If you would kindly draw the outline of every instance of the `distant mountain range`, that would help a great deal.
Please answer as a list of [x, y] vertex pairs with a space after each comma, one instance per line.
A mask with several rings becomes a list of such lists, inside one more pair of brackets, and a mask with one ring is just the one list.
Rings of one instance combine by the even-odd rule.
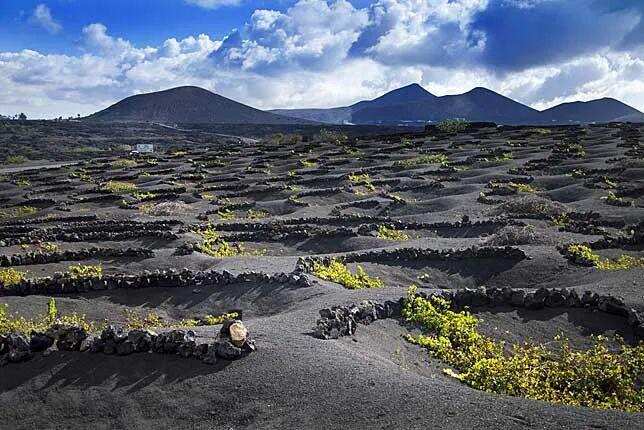
[[309, 121], [263, 111], [234, 101], [201, 88], [192, 86], [184, 86], [157, 92], [130, 96], [105, 109], [88, 116], [85, 120], [123, 122], [155, 122], [167, 124], [190, 123], [244, 124], [301, 124]]
[[543, 111], [539, 111], [485, 88], [478, 87], [459, 95], [435, 96], [416, 83], [389, 92], [373, 100], [361, 101], [349, 106], [326, 109], [284, 109], [264, 111], [245, 105], [198, 87], [188, 86], [128, 97], [109, 107], [85, 118], [86, 120], [109, 121], [155, 122], [169, 124], [189, 123], [232, 124], [317, 124], [402, 125], [418, 125], [453, 118], [461, 118], [471, 121], [483, 121], [501, 124], [563, 124], [620, 121], [644, 122], [644, 113], [614, 99], [606, 98], [585, 102], [564, 103]]
[[644, 114], [636, 109], [614, 99], [606, 98], [585, 102], [564, 103], [543, 111], [539, 111], [485, 88], [477, 87], [465, 93], [456, 95], [435, 96], [416, 83], [392, 91], [370, 101], [362, 101], [350, 106], [326, 109], [281, 109], [269, 111], [281, 115], [290, 116], [318, 122], [341, 124], [378, 124], [389, 125], [433, 122], [451, 118], [463, 118], [469, 121], [488, 121], [500, 124], [560, 124], [623, 121], [644, 122]]

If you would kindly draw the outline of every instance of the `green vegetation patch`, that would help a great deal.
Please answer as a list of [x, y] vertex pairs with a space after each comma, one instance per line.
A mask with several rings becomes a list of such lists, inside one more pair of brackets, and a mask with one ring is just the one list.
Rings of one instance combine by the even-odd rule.
[[59, 315], [55, 300], [56, 299], [50, 298], [48, 304], [46, 313], [31, 319], [20, 316], [8, 314], [8, 305], [4, 304], [0, 304], [0, 334], [17, 333], [28, 335], [32, 332], [45, 332], [51, 327], [55, 325], [72, 326], [83, 327], [87, 332], [96, 330], [95, 324], [87, 321], [85, 316], [75, 313], [64, 315]]
[[259, 256], [263, 255], [267, 252], [263, 249], [257, 250], [248, 250], [240, 244], [236, 243], [231, 243], [223, 239], [217, 231], [210, 225], [205, 228], [196, 230], [195, 232], [202, 237], [202, 241], [198, 246], [200, 252], [216, 258], [220, 258], [246, 256]]
[[0, 210], [0, 220], [8, 219], [17, 218], [23, 217], [35, 214], [39, 210], [35, 207], [29, 206], [17, 206], [8, 208], [4, 208]]
[[134, 194], [138, 192], [138, 188], [137, 185], [132, 183], [119, 181], [108, 181], [101, 186], [102, 191], [114, 194]]
[[469, 122], [463, 119], [447, 119], [442, 121], [441, 121], [436, 124], [436, 128], [442, 132], [447, 133], [458, 133], [466, 130], [469, 126]]
[[521, 183], [510, 182], [509, 181], [508, 186], [518, 192], [525, 193], [531, 193], [533, 194], [538, 192], [538, 190], [530, 185]]
[[0, 269], [0, 288], [5, 287], [9, 287], [19, 285], [26, 279], [26, 272], [19, 271], [13, 268], [7, 268], [5, 269]]
[[98, 265], [85, 265], [80, 264], [69, 266], [66, 273], [67, 276], [73, 279], [90, 279], [101, 278], [103, 273], [102, 266]]
[[18, 165], [26, 163], [28, 160], [25, 156], [21, 155], [10, 155], [12, 156], [8, 156], [5, 160], [5, 164], [14, 165]]
[[568, 253], [574, 261], [579, 263], [593, 266], [600, 270], [626, 270], [644, 267], [644, 257], [634, 257], [629, 255], [623, 254], [616, 259], [605, 259], [594, 252], [589, 246], [581, 244], [568, 245], [567, 249]]
[[604, 199], [607, 204], [614, 206], [627, 207], [629, 207], [633, 205], [632, 201], [619, 197], [613, 192], [609, 191], [606, 197], [602, 197], [603, 201]]
[[118, 159], [111, 162], [110, 165], [113, 169], [119, 169], [135, 167], [138, 164], [136, 160], [128, 159]]
[[347, 266], [337, 260], [332, 260], [327, 264], [315, 262], [313, 268], [314, 275], [322, 279], [340, 284], [349, 289], [379, 288], [384, 286], [383, 281], [376, 277], [369, 277], [362, 267], [358, 265], [355, 274], [351, 273]]
[[644, 342], [634, 347], [620, 342], [619, 351], [610, 350], [604, 337], [593, 338], [593, 347], [583, 351], [573, 350], [568, 340], [560, 337], [556, 338], [557, 347], [549, 349], [542, 345], [515, 344], [509, 350], [502, 341], [496, 341], [478, 332], [478, 319], [469, 313], [452, 311], [448, 301], [437, 297], [426, 299], [416, 295], [416, 290], [413, 286], [409, 291], [403, 309], [403, 317], [407, 322], [419, 325], [424, 333], [419, 335], [406, 335], [407, 340], [428, 350], [431, 355], [442, 360], [452, 367], [444, 371], [473, 388], [489, 392], [575, 406], [581, 406], [605, 409], [617, 409], [633, 412], [644, 412], [644, 389], [640, 382], [644, 374]]
[[373, 192], [376, 189], [372, 182], [372, 179], [370, 175], [366, 173], [351, 173], [348, 178], [352, 185], [357, 186], [364, 186], [369, 192]]
[[444, 154], [428, 154], [405, 160], [397, 160], [392, 164], [397, 167], [411, 168], [413, 167], [431, 164], [438, 164], [444, 167], [449, 165], [450, 161], [448, 157]]
[[269, 213], [263, 210], [261, 210], [249, 209], [246, 214], [246, 218], [255, 220], [262, 219], [269, 217], [270, 215]]
[[403, 232], [403, 231], [388, 227], [384, 225], [380, 225], [377, 232], [377, 237], [388, 240], [395, 241], [405, 241], [410, 239], [410, 236]]

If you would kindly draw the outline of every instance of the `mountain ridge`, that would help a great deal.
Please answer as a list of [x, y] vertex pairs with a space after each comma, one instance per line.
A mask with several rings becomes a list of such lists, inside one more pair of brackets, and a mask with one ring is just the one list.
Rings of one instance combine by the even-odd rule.
[[134, 95], [121, 100], [106, 108], [83, 119], [93, 121], [152, 122], [169, 123], [211, 123], [234, 124], [296, 124], [311, 123], [311, 121], [276, 114], [260, 110], [235, 101], [196, 86], [182, 86], [160, 91]]
[[461, 94], [438, 96], [431, 93], [418, 84], [411, 84], [388, 92], [371, 100], [363, 100], [348, 106], [325, 109], [282, 109], [263, 111], [243, 104], [196, 86], [183, 86], [155, 92], [133, 95], [83, 119], [89, 121], [181, 123], [236, 124], [321, 124], [394, 125], [414, 124], [418, 125], [453, 118], [513, 125], [530, 124], [561, 124], [621, 121], [644, 122], [644, 113], [613, 98], [604, 98], [583, 102], [568, 102], [540, 111], [483, 87], [476, 87]]
[[[349, 106], [325, 109], [281, 109], [269, 111], [286, 116], [293, 116], [326, 123], [340, 123], [384, 125], [433, 122], [451, 118], [462, 118], [472, 121], [488, 121], [503, 124], [554, 124], [607, 122], [627, 119], [638, 122], [644, 122], [644, 113], [613, 98], [605, 98], [583, 102], [563, 103], [546, 110], [540, 111], [483, 87], [476, 87], [462, 94], [435, 96], [418, 84], [412, 84], [391, 91], [377, 98], [358, 102]], [[408, 96], [406, 100], [400, 100], [403, 94]]]

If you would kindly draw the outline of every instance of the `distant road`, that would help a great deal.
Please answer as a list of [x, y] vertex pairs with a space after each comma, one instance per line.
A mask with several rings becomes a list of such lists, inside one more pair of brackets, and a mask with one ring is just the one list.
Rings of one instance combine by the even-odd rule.
[[13, 173], [32, 170], [37, 170], [51, 168], [57, 168], [65, 166], [74, 165], [79, 163], [79, 161], [73, 161], [69, 162], [50, 162], [41, 164], [24, 166], [8, 167], [0, 167], [0, 173]]
[[[241, 136], [231, 135], [216, 133], [209, 133], [218, 136], [228, 138], [238, 139], [244, 143], [250, 143], [250, 144], [259, 142], [259, 140], [247, 137]], [[152, 123], [161, 127], [170, 129], [178, 131], [191, 132], [199, 132], [199, 130], [184, 129], [169, 125], [160, 123]]]

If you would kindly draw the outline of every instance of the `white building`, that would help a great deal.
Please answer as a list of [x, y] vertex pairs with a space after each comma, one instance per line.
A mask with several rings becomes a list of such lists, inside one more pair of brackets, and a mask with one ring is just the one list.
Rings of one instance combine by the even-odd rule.
[[137, 144], [136, 147], [136, 151], [139, 153], [153, 153], [154, 151], [154, 145], [152, 144]]

